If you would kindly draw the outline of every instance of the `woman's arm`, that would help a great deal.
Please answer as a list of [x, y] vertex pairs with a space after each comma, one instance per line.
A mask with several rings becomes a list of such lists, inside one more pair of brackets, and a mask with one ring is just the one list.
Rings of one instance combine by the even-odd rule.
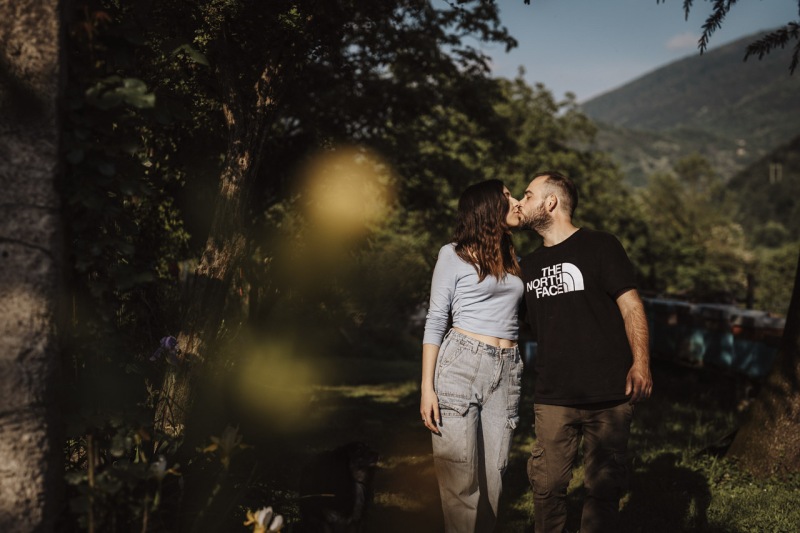
[[430, 299], [423, 338], [421, 394], [420, 413], [426, 427], [436, 433], [440, 433], [437, 426], [441, 423], [438, 400], [434, 387], [434, 378], [439, 349], [448, 325], [456, 283], [456, 267], [458, 259], [451, 245], [446, 245], [440, 249], [432, 277]]
[[421, 394], [420, 412], [426, 427], [430, 430], [438, 434], [439, 430], [438, 427], [441, 423], [438, 400], [438, 397], [434, 389], [434, 378], [437, 359], [438, 358], [439, 346], [432, 344], [423, 344], [422, 359], [422, 371]]

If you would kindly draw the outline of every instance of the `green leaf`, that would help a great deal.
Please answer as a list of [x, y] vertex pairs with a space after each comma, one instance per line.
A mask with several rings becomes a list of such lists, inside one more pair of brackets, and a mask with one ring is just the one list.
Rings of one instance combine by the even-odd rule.
[[155, 107], [155, 94], [147, 92], [147, 86], [142, 80], [135, 78], [125, 78], [122, 87], [117, 88], [116, 92], [120, 94], [129, 105], [142, 109]]
[[148, 92], [147, 85], [141, 80], [137, 78], [122, 78], [118, 76], [110, 76], [100, 81], [94, 86], [87, 90], [86, 95], [88, 101], [97, 108], [107, 110], [125, 103], [140, 109], [151, 108], [155, 106], [155, 95]]
[[206, 66], [209, 66], [207, 59], [203, 54], [189, 44], [189, 43], [178, 46], [174, 51], [173, 49], [172, 55], [176, 55], [181, 52], [185, 53], [187, 57], [196, 63]]

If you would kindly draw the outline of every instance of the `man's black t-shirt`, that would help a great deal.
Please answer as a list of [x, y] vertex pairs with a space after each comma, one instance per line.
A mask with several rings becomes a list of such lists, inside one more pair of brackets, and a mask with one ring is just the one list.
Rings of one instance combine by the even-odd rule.
[[540, 247], [521, 261], [528, 321], [538, 341], [538, 347], [534, 363], [535, 381], [534, 401], [541, 404], [572, 405], [625, 400], [626, 376], [632, 364], [632, 354], [616, 298], [636, 286], [633, 266], [619, 241], [609, 233], [582, 228], [559, 244], [549, 247]]

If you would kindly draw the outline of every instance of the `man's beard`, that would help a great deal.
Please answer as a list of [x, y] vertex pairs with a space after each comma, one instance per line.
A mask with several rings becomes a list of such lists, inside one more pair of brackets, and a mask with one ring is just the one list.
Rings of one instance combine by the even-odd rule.
[[520, 222], [520, 229], [530, 229], [535, 231], [541, 235], [543, 232], [547, 231], [554, 221], [549, 215], [544, 205], [543, 201], [534, 212], [532, 215], [528, 216], [523, 213]]

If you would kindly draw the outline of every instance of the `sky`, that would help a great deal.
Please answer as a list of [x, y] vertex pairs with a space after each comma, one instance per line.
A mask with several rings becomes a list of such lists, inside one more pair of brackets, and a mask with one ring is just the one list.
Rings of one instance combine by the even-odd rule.
[[[502, 23], [518, 41], [518, 46], [509, 53], [500, 45], [482, 46], [483, 50], [491, 56], [493, 75], [511, 78], [516, 77], [520, 65], [526, 70], [525, 79], [529, 84], [542, 83], [560, 100], [568, 90], [576, 95], [578, 102], [583, 102], [622, 85], [669, 63], [698, 53], [697, 45], [705, 19], [711, 11], [711, 1], [695, 0], [688, 20], [684, 18], [683, 0], [666, 0], [658, 4], [653, 0], [532, 0], [528, 6], [521, 0], [497, 0]], [[740, 0], [725, 19], [722, 28], [712, 35], [709, 50], [762, 30], [772, 29], [799, 18], [797, 0]]]

